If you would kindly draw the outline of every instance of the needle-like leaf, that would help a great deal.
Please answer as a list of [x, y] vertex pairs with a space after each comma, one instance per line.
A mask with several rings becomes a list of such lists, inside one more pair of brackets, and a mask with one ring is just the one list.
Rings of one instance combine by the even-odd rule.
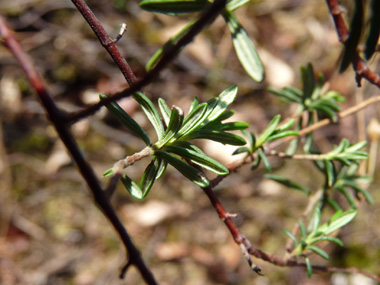
[[223, 14], [223, 18], [224, 18], [231, 33], [233, 43], [235, 50], [240, 62], [250, 77], [257, 82], [262, 82], [264, 79], [264, 68], [262, 63], [256, 50], [254, 45], [248, 36], [246, 32], [237, 19], [233, 13], [226, 10]]
[[137, 92], [132, 95], [135, 100], [139, 103], [147, 117], [150, 121], [155, 129], [155, 130], [157, 134], [158, 140], [162, 139], [162, 138], [164, 134], [164, 128], [157, 110], [154, 106], [150, 99], [140, 92]]

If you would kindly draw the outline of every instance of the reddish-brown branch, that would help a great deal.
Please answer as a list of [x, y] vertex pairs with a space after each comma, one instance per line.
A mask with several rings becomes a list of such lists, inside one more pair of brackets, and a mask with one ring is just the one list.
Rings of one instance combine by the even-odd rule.
[[[332, 15], [340, 42], [345, 43], [349, 36], [349, 32], [346, 24], [343, 17], [343, 10], [340, 6], [337, 0], [326, 0], [327, 4]], [[353, 67], [356, 74], [356, 81], [360, 87], [361, 78], [364, 78], [373, 84], [380, 88], [380, 76], [369, 69], [366, 63], [360, 56], [358, 51], [353, 63]]]
[[132, 86], [137, 79], [129, 65], [116, 46], [116, 40], [111, 39], [95, 15], [88, 6], [83, 0], [72, 0], [73, 4], [75, 5], [78, 10], [83, 16], [98, 38], [102, 46], [106, 49], [123, 74], [129, 85]]
[[[141, 80], [134, 82], [131, 87], [106, 98], [95, 104], [90, 106], [83, 110], [73, 114], [69, 117], [68, 121], [72, 123], [84, 118], [95, 113], [103, 106], [109, 103], [131, 95], [137, 91], [141, 90], [145, 86], [152, 82], [159, 74], [179, 53], [183, 47], [193, 41], [194, 37], [200, 33], [207, 25], [214, 21], [224, 8], [226, 4], [227, 0], [217, 0], [206, 10], [186, 33], [177, 43], [166, 50], [160, 60]], [[95, 29], [91, 26], [96, 34], [99, 28]], [[110, 45], [104, 45], [107, 50]], [[83, 1], [81, 0], [71, 0], [76, 2]], [[98, 25], [101, 23], [93, 21]], [[110, 39], [109, 36], [106, 40]], [[115, 48], [117, 50], [116, 45]]]
[[105, 192], [103, 191], [92, 168], [83, 156], [75, 140], [65, 122], [64, 118], [64, 113], [59, 110], [51, 98], [44, 85], [43, 81], [34, 67], [32, 62], [28, 56], [24, 51], [12, 32], [5, 22], [5, 21], [0, 15], [0, 35], [6, 45], [23, 69], [29, 82], [36, 92], [41, 102], [47, 113], [49, 119], [53, 124], [60, 138], [76, 163], [81, 174], [87, 183], [93, 195], [95, 202], [104, 214], [109, 220], [119, 235], [126, 249], [128, 256], [128, 265], [132, 264], [136, 266], [140, 272], [144, 280], [149, 284], [156, 284], [154, 276], [144, 262], [139, 251], [134, 245], [127, 231], [110, 204]]
[[[225, 224], [229, 230], [236, 243], [242, 248], [243, 252], [246, 252], [257, 258], [261, 259], [275, 265], [285, 267], [301, 267], [306, 268], [306, 263], [300, 262], [294, 259], [288, 259], [277, 256], [273, 254], [269, 254], [262, 251], [253, 247], [249, 241], [240, 231], [236, 225], [231, 219], [231, 214], [227, 212], [219, 200], [216, 196], [211, 187], [207, 187], [202, 189], [205, 192], [214, 208], [215, 208], [220, 218]], [[380, 276], [374, 275], [356, 268], [341, 268], [326, 266], [315, 265], [311, 267], [315, 270], [326, 272], [335, 272], [356, 273], [364, 275], [376, 281], [380, 281]], [[261, 269], [254, 265], [252, 265], [252, 262], [249, 257], [246, 256], [247, 260], [254, 271], [260, 274]]]

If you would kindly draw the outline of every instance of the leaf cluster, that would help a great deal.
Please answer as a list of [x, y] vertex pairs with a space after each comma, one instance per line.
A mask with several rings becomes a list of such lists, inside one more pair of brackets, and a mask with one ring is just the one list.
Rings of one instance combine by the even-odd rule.
[[[223, 18], [225, 21], [231, 34], [232, 39], [236, 54], [240, 62], [247, 73], [252, 79], [258, 82], [262, 82], [264, 79], [264, 68], [254, 45], [233, 12], [240, 7], [248, 2], [248, 0], [229, 0], [222, 14]], [[200, 12], [208, 7], [211, 3], [206, 0], [144, 0], [140, 2], [140, 7], [145, 10], [154, 13], [160, 13], [168, 15], [175, 15], [192, 13], [196, 12]], [[147, 63], [146, 68], [148, 70], [152, 69], [162, 57], [166, 50], [177, 43], [195, 23], [197, 21], [192, 21], [175, 35], [156, 52]]]
[[281, 115], [276, 115], [270, 122], [267, 127], [257, 139], [253, 132], [242, 131], [247, 138], [248, 142], [248, 146], [240, 147], [232, 154], [237, 155], [235, 154], [246, 153], [248, 157], [252, 155], [257, 152], [257, 159], [253, 162], [252, 170], [258, 167], [262, 161], [268, 171], [271, 171], [271, 167], [267, 157], [264, 151], [264, 144], [269, 142], [283, 138], [289, 136], [299, 136], [298, 132], [293, 130], [288, 130], [295, 122], [295, 120], [290, 120], [286, 123], [280, 126], [279, 125], [281, 119]]
[[324, 241], [333, 242], [343, 247], [343, 242], [339, 238], [330, 236], [328, 236], [340, 229], [352, 221], [355, 217], [357, 213], [357, 209], [352, 209], [345, 211], [339, 210], [332, 216], [328, 222], [321, 224], [321, 211], [319, 207], [316, 207], [309, 226], [307, 230], [303, 222], [299, 219], [300, 235], [299, 241], [291, 232], [284, 230], [282, 231], [293, 241], [294, 247], [291, 255], [304, 257], [307, 265], [307, 271], [309, 278], [312, 273], [312, 267], [308, 256], [310, 252], [314, 252], [325, 259], [329, 260], [329, 255], [324, 250], [319, 247], [315, 246], [315, 244]]
[[[139, 184], [137, 184], [124, 173], [121, 179], [124, 185], [135, 198], [142, 199], [147, 195], [155, 180], [161, 178], [169, 163], [187, 178], [201, 187], [209, 186], [209, 179], [197, 168], [200, 167], [220, 175], [226, 175], [229, 171], [224, 165], [209, 157], [200, 149], [188, 141], [195, 139], [203, 139], [212, 140], [220, 143], [239, 146], [246, 144], [245, 139], [229, 132], [248, 128], [248, 124], [241, 122], [234, 122], [222, 123], [234, 114], [233, 110], [226, 110], [235, 99], [237, 92], [237, 86], [230, 86], [218, 96], [204, 103], [199, 103], [197, 98], [194, 99], [186, 117], [181, 109], [174, 105], [171, 109], [161, 97], [158, 102], [161, 115], [149, 98], [140, 92], [135, 93], [133, 97], [139, 104], [156, 131], [157, 141], [153, 144], [144, 130], [116, 103], [106, 104], [107, 109], [125, 126], [134, 134], [145, 142], [148, 149], [146, 153], [154, 157], [145, 170]], [[110, 176], [115, 173], [112, 168], [105, 172], [105, 176]], [[107, 97], [101, 93], [100, 99]]]
[[[368, 203], [372, 203], [373, 199], [367, 190], [363, 187], [363, 183], [369, 184], [371, 177], [356, 175], [359, 163], [368, 158], [368, 154], [362, 150], [366, 145], [366, 141], [351, 144], [348, 140], [344, 139], [328, 153], [321, 154], [318, 149], [313, 143], [313, 133], [308, 133], [303, 146], [304, 157], [312, 159], [314, 165], [324, 176], [325, 182], [320, 189], [322, 195], [316, 203], [315, 210], [310, 223], [308, 232], [303, 222], [299, 220], [300, 236], [299, 240], [288, 231], [283, 230], [294, 243], [294, 249], [291, 255], [304, 257], [307, 265], [307, 271], [310, 278], [312, 271], [312, 266], [308, 256], [312, 251], [326, 259], [330, 257], [317, 243], [323, 241], [330, 241], [342, 246], [342, 242], [338, 238], [329, 236], [332, 233], [352, 221], [356, 214], [355, 198], [360, 199], [359, 193], [364, 196]], [[320, 119], [326, 116], [335, 122], [339, 119], [336, 112], [340, 111], [339, 103], [345, 100], [337, 91], [324, 91], [324, 80], [322, 75], [315, 76], [312, 66], [301, 67], [303, 90], [292, 87], [286, 87], [281, 90], [269, 88], [272, 93], [286, 101], [298, 104], [298, 112], [308, 114], [306, 123], [303, 116], [299, 116], [296, 126], [296, 130], [300, 130], [304, 125], [309, 126], [315, 123], [315, 119]], [[309, 196], [312, 191], [294, 180], [267, 173], [266, 177], [287, 187], [301, 192]], [[349, 210], [343, 211], [339, 204], [329, 197], [334, 190], [339, 191], [347, 200], [350, 206]], [[327, 223], [321, 224], [321, 210], [328, 203], [336, 212]], [[297, 150], [300, 140], [296, 139], [290, 143], [287, 153], [290, 158]]]
[[309, 117], [311, 117], [313, 112], [315, 111], [319, 117], [326, 116], [335, 122], [338, 120], [337, 112], [341, 110], [338, 104], [345, 101], [345, 98], [336, 91], [329, 91], [325, 92], [323, 87], [324, 85], [324, 79], [322, 74], [318, 74], [318, 78], [316, 80], [314, 71], [312, 65], [309, 64], [305, 67], [301, 67], [303, 89], [302, 91], [294, 87], [289, 86], [284, 88], [281, 90], [271, 87], [267, 89], [275, 95], [288, 102], [293, 102], [299, 104], [299, 113], [306, 111], [309, 113]]

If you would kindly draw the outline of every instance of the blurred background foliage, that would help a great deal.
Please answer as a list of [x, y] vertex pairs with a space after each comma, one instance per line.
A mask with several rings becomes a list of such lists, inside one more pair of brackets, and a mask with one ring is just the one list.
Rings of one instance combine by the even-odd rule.
[[[45, 116], [19, 67], [2, 44], [0, 50], [0, 215], [0, 284], [141, 284], [141, 276], [132, 268], [124, 282], [118, 279], [118, 270], [124, 259], [124, 252], [115, 233], [98, 209], [92, 203], [92, 198]], [[275, 114], [281, 114], [283, 118], [292, 116], [297, 109], [268, 92], [266, 88], [270, 86], [280, 89], [288, 85], [301, 86], [300, 66], [311, 62], [317, 72], [322, 72], [333, 90], [337, 90], [347, 98], [341, 109], [378, 94], [378, 89], [365, 83], [358, 90], [351, 70], [340, 76], [337, 71], [342, 47], [338, 39], [326, 4], [316, 0], [253, 0], [235, 13], [254, 42], [266, 69], [266, 80], [260, 85], [247, 76], [236, 58], [228, 30], [221, 17], [197, 37], [144, 93], [154, 102], [160, 97], [187, 110], [194, 96], [198, 96], [201, 102], [207, 101], [232, 84], [239, 85], [239, 93], [232, 107], [237, 111], [233, 119], [250, 123], [250, 130], [260, 133]], [[247, 265], [239, 249], [199, 188], [170, 167], [162, 179], [156, 182], [148, 198], [142, 201], [134, 200], [121, 185], [113, 198], [113, 203], [136, 244], [161, 284], [367, 284], [363, 277], [338, 274], [315, 274], [309, 281], [303, 269], [277, 267], [259, 260], [254, 261], [263, 269], [264, 277], [256, 276]], [[72, 111], [97, 101], [99, 93], [109, 94], [127, 87], [126, 82], [87, 24], [69, 1], [23, 0], [1, 0], [0, 12], [15, 31], [25, 50], [30, 54], [54, 98], [62, 109]], [[247, 166], [223, 181], [215, 190], [229, 212], [238, 213], [236, 223], [254, 246], [270, 253], [285, 254], [286, 236], [280, 232], [284, 228], [291, 229], [304, 210], [307, 203], [305, 197], [264, 178], [265, 168], [253, 172]], [[194, 15], [172, 17], [148, 13], [140, 9], [137, 1], [113, 0], [86, 1], [111, 35], [116, 36], [122, 22], [128, 23], [128, 31], [117, 44], [138, 77], [144, 76], [146, 63], [156, 50], [185, 25]], [[333, 259], [328, 263], [321, 258], [312, 259], [312, 263], [357, 268], [379, 274], [380, 246], [380, 210], [379, 177], [375, 176], [370, 191], [376, 203], [370, 206], [364, 201], [358, 207], [359, 213], [354, 222], [338, 234], [345, 245], [344, 249], [332, 246], [325, 249]], [[106, 180], [100, 177], [118, 159], [142, 149], [144, 145], [131, 135], [113, 118], [103, 110], [94, 116], [78, 123], [72, 128], [86, 156], [104, 184]], [[371, 119], [379, 119], [379, 106], [372, 106], [365, 111], [315, 132], [315, 139], [322, 151], [327, 152], [344, 137], [352, 141], [360, 141], [366, 137], [366, 126]], [[318, 173], [309, 171], [311, 162], [291, 161], [271, 158], [273, 173], [294, 178], [311, 190], [317, 190], [322, 180]], [[154, 137], [154, 131], [134, 100], [127, 98], [118, 103]], [[231, 162], [234, 149], [207, 142], [201, 145], [206, 154], [225, 163]], [[131, 176], [138, 177], [148, 163], [143, 161], [131, 168]], [[379, 74], [379, 56], [375, 55], [369, 64]]]

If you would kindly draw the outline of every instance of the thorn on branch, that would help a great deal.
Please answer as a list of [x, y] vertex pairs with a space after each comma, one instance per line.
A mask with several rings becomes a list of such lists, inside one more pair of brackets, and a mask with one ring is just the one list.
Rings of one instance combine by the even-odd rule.
[[126, 273], [128, 269], [131, 264], [131, 263], [129, 260], [123, 267], [121, 270], [119, 277], [120, 279], [124, 279]]
[[249, 254], [245, 244], [244, 243], [240, 243], [239, 245], [248, 263], [252, 270], [256, 272], [258, 275], [263, 276], [262, 272], [261, 274], [262, 269], [253, 263], [251, 258]]
[[116, 44], [122, 37], [125, 33], [127, 29], [127, 25], [126, 23], [122, 23], [120, 29], [119, 33], [116, 37], [115, 39], [106, 41], [103, 45], [105, 47], [107, 47], [112, 44]]
[[263, 270], [259, 267], [255, 265], [254, 265], [250, 267], [252, 268], [252, 270], [256, 272], [259, 276], [264, 276], [264, 274], [260, 272]]
[[225, 221], [226, 219], [235, 218], [239, 215], [236, 213], [229, 213], [227, 212], [222, 220]]
[[122, 37], [125, 33], [127, 29], [127, 27], [128, 27], [126, 23], [122, 23], [119, 33], [113, 41], [113, 43], [115, 43], [116, 44]]
[[338, 15], [343, 14], [347, 12], [347, 9], [341, 5], [340, 4], [337, 8], [331, 9], [331, 14], [334, 15]]

